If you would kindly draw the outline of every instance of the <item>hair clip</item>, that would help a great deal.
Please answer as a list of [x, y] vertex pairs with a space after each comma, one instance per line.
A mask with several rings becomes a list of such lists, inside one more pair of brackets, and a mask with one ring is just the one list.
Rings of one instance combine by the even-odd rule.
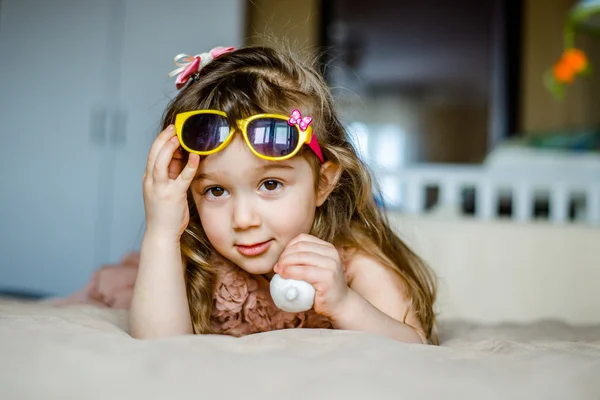
[[185, 54], [178, 54], [174, 59], [174, 63], [178, 68], [170, 72], [167, 76], [172, 77], [178, 74], [176, 81], [176, 88], [179, 90], [184, 86], [192, 75], [197, 73], [214, 59], [224, 54], [234, 51], [236, 47], [215, 47], [208, 52], [193, 56]]

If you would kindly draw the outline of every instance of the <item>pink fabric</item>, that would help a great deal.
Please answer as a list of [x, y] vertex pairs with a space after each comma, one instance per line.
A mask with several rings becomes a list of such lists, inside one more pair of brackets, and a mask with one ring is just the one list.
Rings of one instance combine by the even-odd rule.
[[236, 47], [215, 47], [208, 52], [193, 56], [182, 54], [177, 55], [174, 60], [176, 66], [181, 67], [169, 73], [169, 77], [178, 74], [176, 81], [176, 87], [178, 90], [182, 88], [193, 74], [201, 70], [205, 66], [209, 64], [214, 59], [227, 53], [234, 51]]
[[214, 259], [213, 264], [218, 270], [218, 277], [213, 299], [213, 327], [216, 333], [238, 336], [267, 331], [290, 328], [332, 328], [331, 322], [326, 318], [319, 315], [312, 309], [306, 312], [298, 313], [290, 313], [282, 311], [275, 306], [269, 292], [269, 283], [264, 277], [251, 275], [227, 260], [220, 257]]
[[219, 46], [221, 47], [216, 47], [210, 50], [210, 52], [209, 52], [213, 59], [218, 57], [224, 54], [235, 50], [235, 47], [225, 47]]
[[181, 89], [187, 82], [190, 76], [198, 71], [201, 61], [199, 56], [196, 56], [192, 62], [177, 76], [176, 81], [176, 88]]
[[[237, 336], [285, 328], [333, 328], [330, 321], [311, 310], [301, 313], [289, 313], [279, 310], [272, 301], [269, 290], [269, 282], [263, 276], [253, 276], [222, 257], [214, 257], [213, 266], [218, 270], [217, 281], [213, 297], [213, 326], [215, 333]], [[79, 304], [88, 304], [119, 309], [128, 309], [132, 300], [134, 284], [137, 276], [139, 261], [139, 253], [129, 253], [121, 260], [120, 264], [104, 266], [95, 271], [89, 283], [81, 290], [67, 297], [51, 301], [58, 306], [65, 306]]]
[[112, 264], [103, 266], [94, 272], [91, 279], [83, 289], [65, 298], [53, 300], [52, 303], [59, 306], [64, 306], [76, 304], [89, 304], [101, 307], [107, 307], [121, 309], [128, 309], [131, 302], [135, 280], [137, 276], [139, 260], [139, 253], [132, 252], [125, 255], [122, 259], [119, 264]]

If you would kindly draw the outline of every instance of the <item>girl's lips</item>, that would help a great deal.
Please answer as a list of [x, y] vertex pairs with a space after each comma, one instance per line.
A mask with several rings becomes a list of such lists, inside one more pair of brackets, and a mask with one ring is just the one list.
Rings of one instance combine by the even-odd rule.
[[267, 251], [271, 244], [273, 240], [269, 240], [264, 242], [250, 245], [236, 245], [238, 252], [245, 256], [257, 256], [262, 254]]

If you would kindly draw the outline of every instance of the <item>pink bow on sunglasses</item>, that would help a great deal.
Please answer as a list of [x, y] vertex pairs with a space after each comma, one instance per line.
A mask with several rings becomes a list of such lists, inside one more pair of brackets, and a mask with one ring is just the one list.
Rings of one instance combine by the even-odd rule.
[[297, 124], [302, 131], [306, 131], [306, 130], [311, 123], [313, 119], [309, 116], [303, 117], [302, 118], [301, 113], [298, 109], [294, 109], [289, 119], [288, 120], [288, 124], [292, 126]]
[[200, 71], [200, 70], [214, 59], [224, 54], [234, 51], [236, 47], [215, 47], [208, 52], [193, 56], [185, 54], [178, 54], [174, 59], [175, 65], [179, 67], [168, 74], [169, 78], [179, 73], [175, 83], [178, 90], [182, 88], [187, 82], [190, 76]]

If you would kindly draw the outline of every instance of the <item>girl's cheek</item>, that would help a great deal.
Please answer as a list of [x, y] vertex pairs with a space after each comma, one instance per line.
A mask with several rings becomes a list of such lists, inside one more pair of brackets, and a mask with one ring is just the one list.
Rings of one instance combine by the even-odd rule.
[[290, 235], [294, 236], [301, 233], [306, 233], [310, 230], [314, 218], [315, 206], [309, 201], [302, 196], [291, 196], [287, 201], [273, 202], [265, 207], [264, 212], [270, 221], [286, 231], [290, 231]]

